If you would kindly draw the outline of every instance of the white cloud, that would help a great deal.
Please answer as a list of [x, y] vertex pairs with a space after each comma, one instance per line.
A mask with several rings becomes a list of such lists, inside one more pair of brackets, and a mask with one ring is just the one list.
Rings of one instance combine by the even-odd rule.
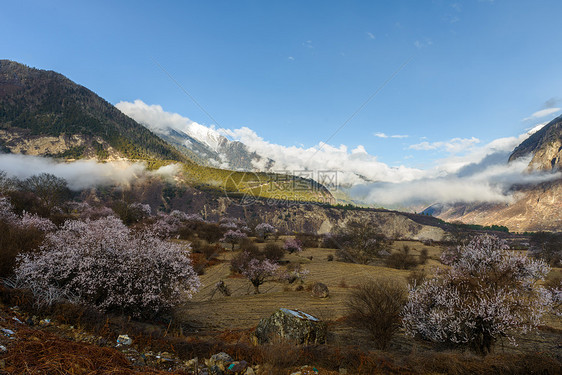
[[384, 133], [380, 132], [376, 132], [378, 133], [374, 133], [375, 138], [376, 137], [383, 138], [390, 138], [408, 138], [408, 135], [388, 135]]
[[372, 203], [388, 206], [441, 203], [470, 202], [499, 202], [508, 203], [513, 201], [514, 197], [510, 189], [513, 184], [537, 183], [560, 178], [562, 174], [538, 173], [527, 173], [527, 168], [530, 158], [524, 158], [508, 164], [492, 165], [479, 172], [467, 176], [451, 175], [434, 178], [427, 178], [399, 183], [378, 183], [354, 187], [351, 191], [354, 195]]
[[493, 155], [504, 155], [504, 162], [507, 163], [507, 159], [516, 146], [517, 146], [534, 133], [542, 128], [546, 123], [538, 124], [524, 133], [516, 137], [506, 137], [496, 139], [482, 146], [469, 148], [465, 154], [461, 156], [455, 154], [445, 158], [437, 160], [437, 169], [440, 170], [438, 174], [449, 173], [455, 173], [461, 169], [470, 165], [479, 163]]
[[290, 56], [289, 55], [288, 60], [293, 61], [296, 59], [292, 56]]
[[133, 102], [120, 102], [115, 105], [119, 110], [156, 133], [161, 133], [166, 132], [168, 128], [183, 132], [208, 146], [213, 150], [217, 150], [221, 137], [219, 133], [212, 127], [208, 127], [197, 123], [176, 113], [165, 112], [160, 105], [149, 105], [138, 99]]
[[548, 116], [557, 112], [562, 108], [547, 108], [535, 112], [530, 116], [523, 119], [522, 121], [525, 121], [534, 120]]
[[[159, 128], [172, 127], [178, 129], [195, 129], [204, 135], [225, 136], [244, 143], [251, 152], [256, 152], [263, 159], [251, 161], [256, 169], [290, 173], [306, 170], [315, 173], [322, 171], [337, 171], [337, 183], [341, 186], [353, 186], [351, 192], [358, 198], [365, 198], [368, 202], [385, 205], [428, 204], [439, 202], [509, 202], [513, 198], [508, 188], [515, 183], [527, 183], [541, 181], [559, 176], [554, 174], [526, 173], [528, 159], [520, 159], [508, 164], [507, 159], [514, 148], [533, 133], [541, 129], [545, 124], [538, 124], [519, 136], [500, 138], [483, 145], [478, 138], [456, 138], [446, 141], [433, 142], [425, 141], [408, 147], [412, 149], [444, 151], [450, 155], [438, 160], [433, 167], [425, 170], [403, 166], [393, 167], [381, 162], [361, 145], [351, 148], [345, 145], [338, 146], [320, 143], [312, 147], [279, 145], [265, 140], [250, 128], [244, 127], [237, 129], [214, 129], [203, 126], [177, 114], [165, 112], [160, 106], [149, 106], [139, 100], [132, 103], [120, 102], [119, 108], [142, 123]], [[373, 135], [382, 138], [406, 138], [406, 135], [390, 135], [380, 132]], [[275, 162], [269, 166], [270, 159]]]
[[478, 138], [473, 137], [469, 138], [454, 138], [448, 141], [430, 142], [425, 141], [417, 144], [410, 145], [408, 149], [421, 150], [440, 150], [445, 151], [451, 153], [457, 153], [465, 151], [481, 141]]
[[[46, 157], [34, 156], [18, 154], [0, 154], [0, 169], [6, 172], [8, 176], [23, 179], [42, 173], [49, 173], [66, 180], [69, 186], [73, 190], [79, 190], [94, 186], [121, 185], [128, 185], [131, 181], [148, 173], [144, 164], [140, 163], [132, 163], [125, 161], [116, 161], [104, 163], [99, 163], [93, 160], [80, 160], [69, 163]], [[178, 173], [179, 167], [175, 165], [167, 165], [152, 173], [160, 175], [172, 176]]]
[[[362, 199], [370, 203], [389, 206], [404, 206], [418, 204], [423, 204], [465, 202], [499, 202], [509, 203], [515, 198], [509, 188], [515, 184], [527, 184], [553, 180], [562, 177], [562, 173], [539, 172], [535, 171], [530, 173], [527, 168], [530, 160], [530, 156], [508, 163], [508, 158], [514, 148], [534, 133], [544, 127], [546, 123], [536, 125], [524, 133], [516, 137], [508, 137], [496, 139], [480, 147], [470, 146], [465, 155], [453, 155], [436, 161], [436, 166], [431, 170], [425, 170], [425, 175], [418, 179], [396, 183], [375, 183], [355, 186], [351, 191], [357, 198]], [[430, 146], [443, 149], [464, 149], [456, 146], [444, 145], [448, 142], [442, 142], [438, 145], [430, 144]], [[472, 142], [460, 142], [460, 144], [469, 144]]]
[[370, 32], [368, 32], [366, 33], [369, 38], [374, 40], [376, 38], [375, 35]]
[[[234, 130], [222, 129], [223, 134], [240, 141], [253, 151], [264, 157], [274, 160], [273, 170], [290, 172], [303, 170], [320, 171], [338, 171], [338, 183], [348, 185], [358, 184], [364, 182], [361, 176], [373, 181], [399, 182], [420, 178], [425, 174], [422, 170], [403, 166], [397, 167], [391, 167], [377, 160], [377, 157], [369, 154], [361, 144], [350, 151], [344, 144], [337, 147], [321, 143], [313, 147], [284, 146], [269, 142], [260, 137], [252, 130], [246, 127]], [[262, 164], [256, 167], [263, 167]]]

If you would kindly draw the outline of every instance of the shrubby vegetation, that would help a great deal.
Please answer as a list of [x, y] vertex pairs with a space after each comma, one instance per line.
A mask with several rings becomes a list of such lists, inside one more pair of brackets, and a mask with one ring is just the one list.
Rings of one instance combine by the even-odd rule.
[[253, 254], [248, 251], [243, 251], [231, 259], [231, 269], [236, 272], [238, 272], [247, 278], [253, 284], [255, 294], [259, 294], [259, 286], [263, 284], [266, 280], [274, 275], [279, 267], [276, 263], [258, 254]]
[[562, 266], [562, 233], [544, 232], [536, 232], [531, 235], [529, 253], [531, 256], [545, 260], [549, 264], [554, 267], [558, 266]]
[[435, 278], [426, 281], [420, 285], [410, 286], [409, 298], [403, 313], [403, 322], [408, 334], [432, 341], [468, 346], [479, 353], [485, 354], [491, 351], [495, 342], [504, 335], [513, 341], [512, 330], [529, 331], [538, 326], [543, 315], [550, 309], [551, 296], [544, 288], [537, 285], [538, 281], [543, 280], [550, 269], [543, 261], [530, 259], [525, 256], [508, 251], [505, 241], [493, 236], [483, 235], [473, 239], [467, 245], [445, 252], [441, 260], [451, 268], [438, 270]]
[[113, 217], [109, 217], [91, 221], [68, 220], [58, 231], [48, 234], [38, 253], [21, 255], [15, 272], [17, 285], [30, 289], [38, 300], [48, 303], [58, 300], [71, 300], [98, 308], [102, 310], [124, 313], [139, 317], [149, 317], [178, 303], [184, 295], [191, 295], [196, 292], [199, 286], [199, 281], [191, 265], [188, 249], [177, 243], [164, 242], [151, 232], [145, 231], [134, 232], [125, 226], [122, 221]]
[[42, 218], [35, 214], [30, 214], [25, 211], [20, 215], [16, 214], [8, 199], [0, 196], [0, 277], [4, 277], [11, 276], [15, 265], [17, 256], [22, 253], [36, 251], [44, 240], [45, 233], [53, 230], [57, 227], [48, 219]]
[[232, 245], [232, 250], [234, 250], [235, 243], [236, 244], [241, 243], [244, 239], [248, 238], [247, 237], [246, 233], [242, 232], [239, 230], [228, 230], [221, 239], [220, 241], [223, 242], [228, 243]]
[[392, 241], [382, 234], [377, 224], [373, 222], [364, 222], [357, 220], [349, 220], [345, 226], [332, 235], [331, 241], [337, 245], [337, 257], [342, 261], [366, 264], [379, 257], [389, 254], [389, 249]]
[[261, 223], [257, 225], [256, 224], [255, 231], [256, 235], [259, 239], [263, 240], [267, 240], [267, 239], [270, 235], [275, 233], [275, 228], [271, 225], [267, 223]]
[[312, 233], [296, 233], [294, 238], [300, 242], [303, 249], [308, 248], [315, 248], [319, 247], [320, 236]]
[[[25, 190], [18, 180], [2, 178], [0, 173], [0, 277], [10, 276], [20, 256], [12, 286], [28, 287], [37, 297], [39, 311], [51, 311], [46, 305], [91, 309], [93, 307], [105, 312], [125, 313], [137, 318], [149, 318], [179, 303], [183, 297], [196, 291], [199, 285], [194, 269], [201, 273], [208, 264], [216, 264], [223, 260], [213, 259], [224, 248], [220, 241], [232, 244], [232, 249], [241, 249], [232, 255], [231, 270], [248, 279], [256, 294], [267, 280], [285, 282], [284, 290], [309, 290], [311, 283], [304, 284], [309, 271], [303, 267], [309, 260], [292, 255], [304, 263], [289, 263], [285, 268], [282, 259], [287, 252], [299, 252], [305, 248], [317, 247], [322, 238], [312, 233], [298, 234], [283, 241], [268, 241], [259, 247], [248, 235], [252, 232], [243, 220], [224, 218], [217, 223], [205, 221], [200, 215], [189, 215], [182, 211], [159, 212], [139, 198], [142, 195], [109, 193], [98, 201], [83, 195], [79, 197], [85, 201], [60, 202], [53, 205], [39, 198], [41, 188]], [[479, 353], [488, 353], [500, 337], [511, 336], [516, 329], [527, 331], [535, 327], [553, 302], [559, 310], [562, 297], [560, 278], [552, 277], [546, 280], [543, 289], [537, 285], [549, 269], [541, 260], [533, 260], [508, 251], [503, 241], [487, 236], [472, 240], [460, 232], [451, 243], [459, 245], [443, 253], [442, 260], [449, 268], [439, 270], [433, 279], [418, 266], [427, 260], [427, 253], [405, 247], [390, 253], [391, 242], [382, 235], [375, 224], [352, 221], [332, 235], [325, 236], [322, 247], [337, 248], [338, 258], [362, 263], [375, 263], [399, 269], [412, 269], [407, 278], [410, 288], [409, 299], [402, 285], [379, 281], [357, 286], [348, 278], [351, 287], [343, 292], [351, 294], [347, 321], [371, 334], [374, 347], [387, 350], [400, 323], [400, 311], [408, 334], [432, 341], [472, 348]], [[538, 234], [533, 237], [529, 254], [552, 263], [557, 247], [555, 234]], [[164, 242], [171, 237], [191, 241], [193, 254], [177, 241]], [[221, 291], [225, 297], [232, 294], [223, 282]], [[257, 216], [249, 219], [252, 227], [258, 221]], [[349, 288], [343, 279], [339, 287]], [[165, 203], [159, 208], [170, 210]], [[231, 242], [228, 237], [236, 233]]]
[[392, 253], [386, 257], [385, 262], [386, 266], [389, 267], [399, 269], [409, 269], [413, 268], [422, 263], [426, 261], [427, 253], [426, 250], [425, 256], [415, 257], [410, 251], [410, 246], [404, 245], [401, 250]]
[[301, 252], [302, 250], [302, 244], [300, 240], [296, 239], [286, 239], [282, 248], [290, 253]]
[[368, 331], [376, 347], [383, 350], [387, 349], [389, 343], [394, 335], [401, 325], [401, 312], [407, 300], [407, 290], [404, 286], [388, 280], [379, 279], [381, 280], [371, 281], [359, 286], [357, 289], [353, 290], [348, 301], [349, 321], [354, 325]]

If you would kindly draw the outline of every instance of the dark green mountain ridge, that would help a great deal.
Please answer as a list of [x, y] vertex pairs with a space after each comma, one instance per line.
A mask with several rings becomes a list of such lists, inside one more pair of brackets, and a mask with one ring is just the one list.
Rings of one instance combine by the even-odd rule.
[[59, 73], [31, 68], [19, 63], [7, 60], [0, 60], [0, 128], [9, 131], [27, 131], [32, 136], [37, 135], [58, 137], [62, 135], [81, 134], [87, 137], [100, 137], [123, 156], [130, 159], [151, 159], [189, 162], [188, 158], [90, 90], [73, 82]]

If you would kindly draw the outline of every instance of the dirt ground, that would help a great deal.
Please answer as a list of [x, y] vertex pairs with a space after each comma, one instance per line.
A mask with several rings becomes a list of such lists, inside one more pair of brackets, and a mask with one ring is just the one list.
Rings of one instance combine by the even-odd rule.
[[[199, 292], [188, 302], [176, 311], [179, 320], [185, 320], [202, 334], [206, 332], [248, 330], [254, 328], [262, 318], [267, 317], [281, 307], [302, 310], [330, 323], [329, 342], [335, 345], [349, 345], [371, 350], [370, 339], [366, 333], [352, 328], [345, 321], [347, 300], [354, 287], [371, 279], [384, 278], [406, 285], [406, 278], [411, 271], [390, 268], [379, 265], [364, 265], [327, 260], [329, 255], [335, 256], [335, 249], [311, 248], [303, 251], [299, 254], [288, 254], [282, 260], [301, 263], [302, 267], [311, 271], [305, 280], [303, 291], [296, 291], [297, 284], [269, 281], [260, 286], [260, 294], [255, 295], [249, 281], [238, 275], [231, 275], [229, 261], [236, 252], [226, 251], [219, 255], [219, 263], [208, 268], [201, 278], [202, 286]], [[562, 347], [562, 320], [555, 316], [547, 316], [545, 327], [535, 333], [517, 336], [518, 346], [513, 346], [506, 340], [497, 346], [497, 350], [512, 352], [523, 352], [527, 350], [536, 350], [557, 353]], [[438, 260], [443, 248], [412, 241], [396, 241], [392, 246], [394, 252], [405, 245], [409, 246], [412, 254], [417, 255], [424, 248], [428, 250], [429, 260], [425, 265], [420, 265], [430, 274], [433, 267], [440, 265]], [[408, 352], [431, 345], [415, 341], [400, 331], [390, 346], [395, 350], [401, 352]], [[331, 295], [324, 299], [313, 298], [306, 287], [317, 281], [327, 284]], [[217, 292], [213, 293], [216, 283], [222, 279], [233, 293], [228, 298]], [[562, 270], [554, 268], [553, 272], [558, 273]]]

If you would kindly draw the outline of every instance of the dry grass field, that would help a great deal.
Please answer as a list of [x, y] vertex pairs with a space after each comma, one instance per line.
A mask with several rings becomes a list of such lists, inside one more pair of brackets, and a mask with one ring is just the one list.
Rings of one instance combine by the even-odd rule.
[[[392, 269], [382, 266], [362, 265], [328, 260], [329, 255], [335, 256], [335, 249], [311, 248], [303, 251], [299, 254], [288, 254], [282, 260], [298, 263], [310, 271], [304, 282], [305, 290], [295, 291], [298, 284], [291, 284], [273, 281], [267, 282], [260, 287], [260, 295], [254, 295], [252, 286], [249, 281], [238, 275], [231, 275], [229, 262], [235, 252], [225, 251], [218, 256], [220, 263], [206, 269], [205, 274], [201, 276], [202, 288], [181, 310], [189, 320], [194, 322], [196, 326], [221, 330], [226, 329], [244, 329], [255, 327], [261, 318], [268, 316], [279, 308], [283, 307], [302, 310], [326, 320], [336, 320], [346, 315], [345, 302], [352, 287], [376, 278], [390, 278], [405, 285], [409, 271]], [[327, 284], [331, 295], [325, 299], [312, 298], [306, 286], [318, 281]], [[233, 293], [229, 298], [217, 293], [213, 294], [214, 286], [219, 280], [223, 280]], [[420, 250], [424, 245], [412, 242], [402, 242]], [[440, 249], [436, 247], [428, 247], [432, 254], [438, 254]], [[434, 261], [430, 260], [425, 267], [430, 267]], [[394, 247], [402, 245], [395, 242]]]
[[[347, 315], [346, 302], [354, 287], [372, 279], [381, 278], [390, 279], [406, 286], [406, 279], [410, 271], [385, 267], [383, 263], [372, 265], [364, 265], [327, 260], [329, 255], [335, 256], [335, 249], [309, 248], [298, 254], [288, 254], [282, 260], [294, 263], [299, 263], [311, 272], [305, 279], [303, 290], [296, 291], [297, 284], [289, 284], [285, 282], [269, 281], [260, 286], [260, 295], [253, 294], [253, 288], [249, 281], [239, 275], [231, 274], [229, 261], [239, 250], [222, 252], [218, 257], [219, 263], [207, 268], [201, 277], [202, 287], [195, 297], [177, 310], [178, 317], [198, 329], [201, 334], [230, 331], [249, 331], [257, 325], [261, 318], [267, 317], [281, 307], [301, 310], [318, 317], [330, 323], [330, 343], [336, 345], [348, 345], [357, 346], [363, 349], [372, 349], [368, 335], [349, 326], [343, 318]], [[518, 337], [519, 346], [515, 347], [506, 341], [497, 345], [500, 350], [511, 352], [524, 352], [528, 350], [555, 352], [559, 350], [558, 345], [562, 344], [562, 323], [560, 317], [550, 316], [546, 318], [546, 327], [538, 332]], [[428, 250], [429, 259], [425, 265], [419, 265], [415, 268], [423, 268], [430, 274], [433, 267], [440, 265], [439, 257], [443, 249], [438, 246], [430, 246], [414, 241], [395, 241], [392, 246], [393, 251], [397, 251], [405, 245], [409, 246], [413, 255], [418, 255], [423, 248]], [[432, 346], [426, 343], [417, 342], [400, 332], [391, 343], [392, 350], [405, 353]], [[330, 291], [330, 296], [324, 299], [314, 298], [307, 287], [317, 281], [326, 284]], [[217, 292], [213, 294], [216, 282], [223, 280], [232, 292], [231, 296], [224, 296]], [[554, 269], [553, 273], [561, 273], [562, 269]], [[266, 244], [258, 244], [261, 248]], [[277, 242], [282, 245], [282, 239]]]

